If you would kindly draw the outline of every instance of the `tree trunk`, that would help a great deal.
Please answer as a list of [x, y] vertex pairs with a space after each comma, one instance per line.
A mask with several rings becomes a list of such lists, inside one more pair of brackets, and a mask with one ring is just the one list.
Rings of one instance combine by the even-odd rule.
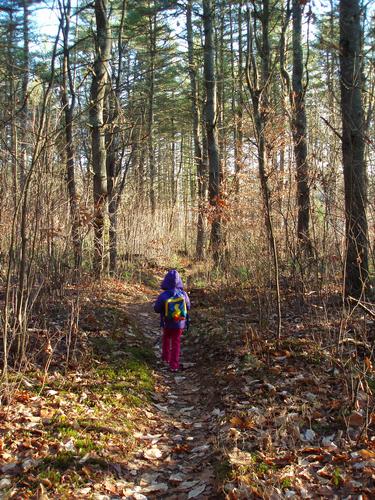
[[[247, 10], [247, 50], [246, 75], [247, 85], [251, 96], [254, 116], [254, 123], [258, 154], [258, 167], [263, 201], [265, 216], [265, 224], [269, 241], [270, 249], [273, 261], [275, 282], [277, 298], [278, 334], [279, 339], [281, 335], [281, 299], [277, 245], [273, 227], [271, 208], [270, 190], [268, 184], [267, 163], [268, 165], [267, 139], [265, 133], [269, 120], [269, 105], [270, 65], [269, 26], [269, 0], [263, 0], [262, 5], [263, 8], [261, 14], [257, 13], [256, 18], [254, 15], [254, 22], [255, 26], [253, 30], [250, 9]], [[260, 75], [258, 67], [256, 55], [254, 49], [254, 42], [257, 31], [256, 22], [257, 17], [261, 20], [261, 42], [256, 43], [261, 56]]]
[[122, 4], [120, 23], [118, 30], [117, 48], [118, 60], [117, 70], [113, 75], [112, 79], [114, 87], [108, 92], [106, 101], [107, 105], [107, 120], [111, 125], [110, 129], [108, 128], [105, 135], [106, 141], [107, 156], [106, 160], [107, 182], [108, 205], [109, 227], [109, 270], [111, 274], [115, 274], [117, 267], [117, 212], [121, 196], [118, 179], [121, 172], [121, 158], [119, 161], [117, 151], [120, 141], [120, 128], [118, 124], [119, 110], [119, 103], [121, 91], [121, 79], [122, 73], [124, 52], [123, 31], [127, 8], [127, 1], [124, 0]]
[[213, 13], [215, 13], [215, 9], [218, 8], [218, 16], [214, 15], [213, 18], [213, 24], [215, 28], [214, 51], [216, 58], [216, 73], [215, 77], [217, 90], [216, 89], [217, 98], [216, 113], [219, 157], [220, 161], [221, 176], [226, 169], [226, 143], [225, 120], [225, 90], [224, 81], [225, 77], [224, 60], [224, 34], [225, 12], [224, 0], [216, 0], [212, 5]]
[[156, 12], [149, 16], [149, 38], [150, 64], [148, 69], [149, 73], [148, 90], [149, 94], [148, 105], [148, 155], [150, 179], [150, 193], [149, 191], [150, 199], [151, 213], [153, 217], [156, 209], [155, 184], [156, 171], [155, 164], [154, 137], [153, 133], [154, 121], [154, 101], [155, 67], [156, 39]]
[[93, 69], [93, 74], [90, 95], [91, 104], [89, 113], [91, 130], [92, 156], [92, 163], [94, 175], [93, 189], [94, 201], [94, 272], [99, 276], [102, 274], [104, 265], [104, 221], [106, 213], [107, 186], [106, 163], [106, 152], [104, 126], [104, 114], [106, 87], [107, 86], [111, 43], [111, 36], [109, 22], [107, 16], [107, 0], [95, 0], [94, 4], [97, 32], [96, 33], [96, 56]]
[[215, 265], [219, 265], [222, 258], [222, 223], [220, 199], [221, 193], [221, 174], [217, 132], [216, 117], [217, 105], [215, 67], [214, 56], [215, 52], [213, 40], [213, 28], [214, 8], [212, 0], [203, 0], [203, 19], [205, 39], [204, 48], [204, 76], [206, 92], [205, 117], [204, 115], [206, 129], [209, 171], [209, 200], [212, 208], [211, 247]]
[[146, 146], [145, 142], [143, 138], [145, 134], [145, 110], [142, 110], [140, 119], [140, 123], [137, 136], [137, 140], [136, 144], [137, 154], [133, 157], [134, 166], [136, 167], [137, 177], [137, 199], [140, 207], [144, 209], [145, 195], [145, 168]]
[[[63, 25], [62, 29], [63, 33], [63, 62], [62, 91], [61, 98], [64, 112], [65, 124], [65, 155], [67, 178], [67, 186], [69, 201], [71, 224], [71, 231], [73, 247], [75, 268], [78, 269], [82, 261], [82, 246], [79, 234], [79, 218], [75, 177], [75, 154], [73, 138], [73, 121], [75, 102], [75, 95], [69, 58], [69, 38], [71, 5], [71, 1], [67, 0], [65, 8], [61, 9], [61, 13]], [[68, 85], [70, 89], [71, 100], [69, 103], [68, 90]]]
[[21, 139], [20, 141], [22, 145], [21, 149], [20, 168], [20, 187], [22, 192], [25, 184], [27, 172], [27, 146], [26, 148], [27, 141], [26, 137], [28, 128], [28, 89], [30, 65], [29, 60], [29, 0], [22, 0], [23, 14], [23, 41], [22, 64], [23, 64], [22, 71], [23, 71], [22, 76], [21, 90], [22, 98], [21, 125]]
[[18, 189], [19, 185], [18, 172], [18, 138], [16, 118], [17, 98], [15, 72], [16, 64], [15, 58], [13, 52], [13, 48], [16, 44], [15, 32], [16, 30], [16, 22], [12, 11], [9, 12], [9, 25], [7, 58], [9, 62], [9, 91], [11, 106], [10, 144], [13, 187], [13, 198], [14, 212], [16, 210], [18, 199]]
[[346, 255], [345, 288], [346, 294], [359, 298], [364, 291], [368, 280], [368, 231], [366, 214], [367, 198], [367, 176], [364, 155], [365, 145], [363, 132], [364, 120], [361, 86], [362, 81], [361, 54], [361, 12], [358, 0], [340, 0], [340, 52], [342, 136], [342, 146], [345, 192], [346, 227], [346, 242], [347, 248]]
[[196, 255], [196, 260], [203, 260], [205, 251], [205, 226], [204, 207], [206, 199], [206, 184], [205, 180], [206, 176], [205, 167], [203, 160], [201, 141], [200, 122], [200, 113], [198, 95], [197, 74], [194, 59], [194, 49], [192, 19], [192, 0], [189, 0], [187, 7], [187, 30], [188, 52], [189, 73], [191, 93], [191, 107], [193, 123], [194, 155], [197, 175], [198, 197], [198, 213], [197, 224]]
[[309, 190], [309, 169], [307, 157], [307, 125], [305, 105], [305, 89], [302, 82], [303, 78], [303, 65], [302, 34], [302, 16], [303, 6], [300, 0], [293, 0], [292, 14], [293, 22], [293, 62], [292, 85], [292, 92], [290, 96], [292, 112], [292, 131], [294, 147], [294, 152], [296, 164], [297, 192], [298, 217], [297, 226], [297, 236], [300, 249], [306, 250], [310, 250], [309, 225], [310, 195]]
[[108, 204], [109, 230], [109, 270], [111, 274], [115, 273], [117, 266], [117, 204], [116, 181], [117, 176], [116, 159], [116, 146], [118, 146], [117, 135], [118, 131], [115, 122], [117, 117], [116, 104], [116, 98], [111, 91], [106, 100], [107, 102], [107, 122], [112, 124], [111, 130], [106, 129], [106, 148], [107, 152], [106, 161], [107, 188]]
[[235, 24], [232, 11], [232, 5], [230, 8], [230, 23], [231, 45], [231, 69], [233, 85], [232, 86], [232, 109], [234, 125], [233, 135], [234, 145], [234, 152], [235, 172], [233, 189], [237, 200], [240, 190], [240, 174], [242, 166], [243, 148], [243, 132], [242, 128], [243, 114], [242, 84], [243, 78], [243, 74], [242, 21], [242, 1], [239, 1], [237, 16], [238, 38], [238, 75], [235, 74], [235, 61], [234, 38], [234, 34]]

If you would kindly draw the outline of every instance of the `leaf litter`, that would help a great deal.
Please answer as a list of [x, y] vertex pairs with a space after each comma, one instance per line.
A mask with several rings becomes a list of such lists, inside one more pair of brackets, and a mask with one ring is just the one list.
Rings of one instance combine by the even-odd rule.
[[[251, 323], [254, 313], [251, 298], [246, 297], [248, 313], [240, 316], [231, 309], [230, 291], [219, 296], [214, 289], [215, 304], [211, 305], [201, 298], [203, 290], [191, 290], [192, 301], [195, 305], [193, 329], [184, 337], [183, 362], [187, 371], [182, 375], [171, 375], [151, 358], [133, 369], [152, 343], [159, 356], [160, 340], [150, 305], [155, 292], [142, 285], [129, 285], [109, 279], [100, 288], [88, 287], [79, 291], [85, 297], [82, 329], [90, 332], [90, 342], [82, 338], [80, 363], [63, 372], [53, 365], [44, 386], [40, 385], [43, 378], [38, 372], [28, 374], [24, 381], [20, 380], [11, 402], [2, 413], [0, 451], [2, 477], [0, 481], [0, 498], [65, 498], [128, 499], [251, 498], [370, 498], [374, 496], [375, 452], [373, 398], [368, 386], [359, 382], [352, 405], [348, 400], [347, 376], [323, 344], [316, 342], [316, 332], [327, 327], [299, 313], [298, 322], [291, 312], [284, 322], [285, 337], [280, 343], [274, 338], [271, 320], [267, 329]], [[372, 362], [367, 355], [363, 361], [370, 380], [373, 372]], [[129, 365], [114, 362], [114, 355], [129, 361]], [[339, 328], [333, 318], [330, 329]], [[146, 381], [151, 375], [152, 385]]]

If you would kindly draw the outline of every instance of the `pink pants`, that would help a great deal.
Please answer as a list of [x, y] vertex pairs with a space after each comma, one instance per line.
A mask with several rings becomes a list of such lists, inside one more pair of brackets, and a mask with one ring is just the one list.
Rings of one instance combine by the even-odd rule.
[[162, 347], [162, 359], [168, 363], [169, 363], [170, 368], [174, 370], [179, 368], [180, 344], [182, 329], [173, 329], [163, 328]]

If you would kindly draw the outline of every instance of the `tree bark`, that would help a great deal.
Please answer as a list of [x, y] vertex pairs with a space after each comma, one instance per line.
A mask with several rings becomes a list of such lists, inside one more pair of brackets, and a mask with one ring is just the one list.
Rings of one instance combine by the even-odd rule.
[[107, 151], [106, 162], [107, 187], [108, 205], [109, 229], [109, 270], [111, 274], [115, 273], [117, 266], [117, 213], [118, 197], [116, 191], [117, 166], [116, 165], [116, 146], [118, 145], [117, 136], [118, 131], [115, 122], [117, 117], [116, 102], [116, 98], [111, 91], [107, 97], [107, 121], [112, 124], [111, 130], [106, 130], [106, 147]]
[[107, 182], [108, 204], [109, 228], [109, 270], [112, 275], [117, 271], [117, 249], [118, 245], [117, 230], [117, 212], [121, 197], [118, 179], [121, 172], [121, 157], [119, 161], [117, 149], [119, 148], [121, 130], [118, 123], [119, 113], [119, 103], [121, 91], [121, 79], [122, 73], [124, 52], [123, 31], [127, 8], [127, 0], [124, 0], [122, 4], [120, 23], [118, 30], [117, 49], [118, 58], [117, 73], [115, 71], [112, 79], [114, 86], [107, 94], [107, 120], [111, 127], [106, 130], [106, 142], [107, 156], [106, 160]]
[[89, 113], [91, 130], [92, 158], [92, 164], [94, 175], [93, 187], [94, 205], [94, 271], [99, 277], [102, 273], [104, 268], [104, 221], [106, 213], [107, 189], [106, 160], [106, 152], [104, 126], [104, 114], [106, 87], [108, 80], [109, 63], [111, 46], [111, 36], [109, 22], [107, 15], [107, 0], [95, 0], [94, 5], [96, 24], [96, 56], [93, 69], [93, 74], [90, 95], [90, 109]]
[[217, 125], [217, 103], [216, 88], [215, 65], [214, 56], [215, 52], [213, 38], [213, 28], [214, 8], [212, 0], [203, 0], [203, 19], [205, 40], [204, 47], [204, 75], [206, 94], [205, 114], [204, 116], [206, 129], [209, 173], [209, 199], [213, 214], [212, 216], [211, 235], [211, 248], [215, 265], [219, 265], [222, 259], [222, 221], [220, 201], [221, 191], [221, 173], [219, 152], [218, 148]]
[[368, 230], [366, 213], [367, 199], [367, 178], [366, 165], [364, 156], [365, 144], [363, 131], [364, 121], [361, 86], [362, 82], [361, 53], [362, 40], [361, 23], [361, 12], [358, 0], [340, 0], [340, 72], [342, 131], [342, 147], [345, 193], [346, 227], [346, 243], [345, 294], [359, 298], [364, 291], [368, 280]]
[[237, 78], [235, 73], [234, 42], [234, 34], [235, 24], [232, 12], [232, 6], [230, 10], [231, 51], [231, 67], [233, 84], [232, 97], [232, 108], [234, 124], [233, 138], [234, 140], [234, 159], [235, 165], [234, 190], [237, 200], [240, 192], [240, 175], [242, 167], [243, 155], [243, 102], [242, 95], [243, 73], [243, 54], [242, 23], [242, 0], [240, 0], [238, 7], [237, 16], [238, 38], [238, 71]]
[[[263, 0], [262, 5], [262, 12], [254, 14], [254, 28], [253, 30], [250, 8], [247, 9], [247, 50], [246, 73], [247, 85], [251, 96], [253, 109], [255, 134], [256, 138], [258, 154], [258, 165], [265, 217], [265, 224], [269, 241], [270, 249], [273, 261], [275, 282], [277, 298], [278, 332], [278, 339], [281, 335], [281, 299], [277, 245], [272, 222], [270, 190], [268, 184], [268, 178], [267, 167], [269, 156], [267, 149], [268, 145], [265, 133], [269, 120], [269, 105], [270, 65], [269, 22], [269, 0]], [[261, 21], [261, 42], [255, 38], [257, 31], [256, 21], [259, 17]], [[258, 67], [256, 54], [254, 48], [254, 39], [256, 43], [261, 56], [260, 71]]]
[[20, 170], [20, 187], [22, 192], [25, 185], [27, 171], [27, 148], [26, 146], [27, 142], [26, 138], [28, 127], [28, 90], [30, 66], [29, 55], [29, 0], [22, 0], [23, 14], [23, 42], [22, 65], [23, 63], [22, 72], [22, 77], [21, 90], [22, 100], [21, 123], [21, 137], [20, 141], [22, 145], [21, 147]]
[[307, 156], [307, 125], [305, 105], [305, 89], [303, 86], [303, 67], [302, 30], [302, 17], [303, 5], [300, 0], [293, 0], [292, 12], [293, 26], [293, 61], [292, 84], [292, 91], [290, 97], [292, 112], [292, 130], [296, 168], [298, 217], [297, 224], [297, 236], [300, 250], [309, 250], [311, 247], [309, 233], [310, 190], [309, 187], [309, 168]]
[[155, 64], [156, 42], [156, 12], [149, 16], [149, 44], [150, 58], [148, 86], [148, 155], [150, 179], [150, 190], [149, 194], [150, 198], [151, 213], [153, 217], [156, 209], [155, 184], [156, 170], [155, 162], [154, 139], [153, 129], [154, 127], [154, 99], [155, 77]]
[[[82, 245], [79, 233], [79, 217], [77, 197], [75, 177], [75, 154], [73, 138], [73, 125], [75, 101], [75, 94], [71, 71], [69, 53], [69, 37], [71, 9], [71, 1], [67, 0], [66, 5], [60, 3], [60, 8], [63, 39], [63, 69], [61, 93], [61, 98], [64, 112], [65, 126], [65, 157], [67, 177], [67, 186], [69, 201], [71, 224], [71, 232], [73, 247], [75, 268], [77, 269], [81, 266], [82, 258]], [[69, 103], [68, 86], [70, 91], [70, 101]]]
[[198, 198], [197, 234], [195, 255], [197, 260], [203, 260], [205, 252], [205, 226], [204, 207], [206, 200], [206, 176], [205, 165], [203, 159], [202, 151], [200, 126], [201, 122], [200, 115], [197, 78], [196, 66], [194, 60], [194, 47], [193, 38], [192, 15], [192, 0], [188, 0], [186, 13], [187, 17], [187, 30], [188, 52], [188, 57], [191, 97], [191, 107], [193, 122], [194, 154], [197, 176]]

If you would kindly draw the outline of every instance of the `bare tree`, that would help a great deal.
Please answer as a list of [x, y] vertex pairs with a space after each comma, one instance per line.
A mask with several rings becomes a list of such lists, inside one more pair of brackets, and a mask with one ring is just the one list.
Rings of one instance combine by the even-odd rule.
[[30, 28], [29, 25], [29, 0], [22, 0], [23, 20], [22, 28], [23, 28], [22, 75], [22, 86], [21, 93], [22, 97], [21, 124], [21, 132], [22, 154], [20, 162], [20, 186], [22, 191], [25, 184], [27, 172], [27, 147], [26, 145], [27, 141], [26, 137], [28, 129], [28, 89], [30, 68], [29, 33]]
[[80, 267], [82, 259], [82, 244], [79, 233], [79, 219], [78, 204], [75, 175], [75, 151], [73, 137], [73, 127], [74, 111], [76, 99], [72, 70], [70, 62], [69, 38], [71, 11], [71, 0], [66, 0], [66, 4], [64, 1], [59, 1], [60, 17], [61, 28], [63, 39], [63, 58], [61, 88], [61, 99], [63, 108], [65, 123], [65, 157], [67, 177], [67, 187], [69, 200], [71, 223], [71, 231], [74, 255], [74, 261], [76, 269]]
[[[277, 248], [272, 219], [270, 190], [268, 180], [268, 152], [269, 146], [267, 142], [266, 131], [269, 120], [269, 103], [270, 69], [270, 50], [269, 33], [270, 11], [269, 0], [263, 0], [261, 12], [253, 12], [253, 17], [249, 7], [247, 11], [247, 46], [246, 79], [249, 92], [251, 97], [254, 120], [254, 126], [258, 155], [258, 168], [265, 215], [265, 223], [273, 261], [275, 281], [277, 296], [278, 332], [279, 338], [281, 333], [281, 304], [279, 278], [279, 268]], [[257, 63], [255, 44], [259, 50], [260, 64]], [[257, 22], [258, 18], [261, 24], [260, 33], [257, 33]]]
[[95, 39], [96, 55], [93, 70], [92, 81], [90, 95], [90, 110], [89, 114], [90, 118], [91, 134], [92, 156], [92, 164], [94, 175], [93, 189], [94, 201], [94, 270], [97, 275], [101, 275], [104, 265], [104, 221], [106, 213], [107, 201], [106, 147], [105, 144], [104, 115], [105, 99], [109, 70], [109, 63], [111, 52], [111, 37], [110, 28], [107, 11], [107, 0], [95, 0], [94, 5], [96, 24], [96, 34]]

